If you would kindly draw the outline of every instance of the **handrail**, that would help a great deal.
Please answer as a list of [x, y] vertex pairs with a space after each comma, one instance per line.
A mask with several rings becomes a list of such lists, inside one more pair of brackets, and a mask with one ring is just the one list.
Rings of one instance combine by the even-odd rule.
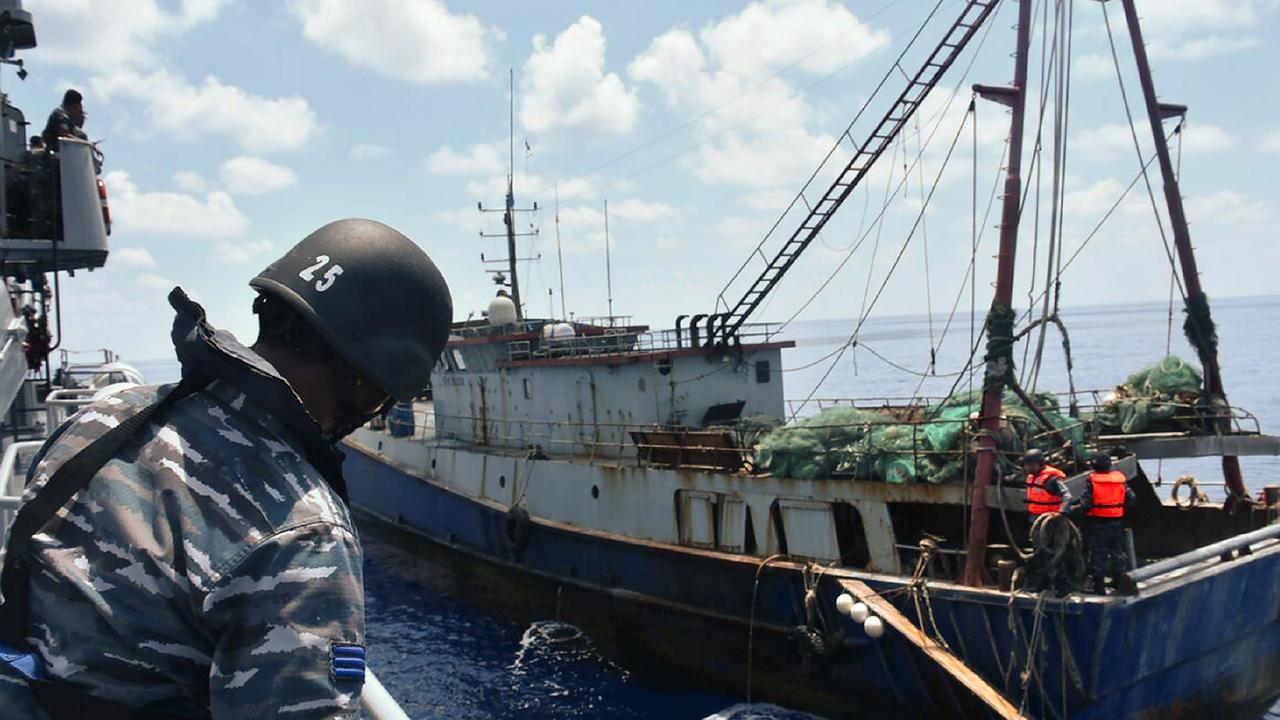
[[1135, 583], [1152, 580], [1162, 575], [1194, 565], [1198, 563], [1218, 558], [1227, 553], [1249, 547], [1253, 544], [1261, 541], [1280, 538], [1280, 524], [1273, 524], [1260, 529], [1233, 537], [1139, 568], [1128, 573], [1129, 580]]
[[371, 720], [410, 720], [408, 716], [381, 683], [371, 669], [366, 667], [364, 684], [361, 693], [361, 706]]

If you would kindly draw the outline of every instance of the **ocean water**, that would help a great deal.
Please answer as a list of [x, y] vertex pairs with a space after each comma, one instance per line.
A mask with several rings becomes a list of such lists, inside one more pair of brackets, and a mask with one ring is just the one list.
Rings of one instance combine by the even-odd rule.
[[[588, 636], [549, 617], [525, 626], [500, 619], [450, 592], [440, 570], [400, 548], [365, 537], [367, 629], [371, 666], [412, 718], [538, 718], [792, 720], [812, 717], [786, 708], [743, 702], [741, 698], [645, 681], [601, 656]], [[828, 356], [848, 340], [854, 321], [810, 321], [786, 329], [798, 347], [783, 352], [784, 377], [787, 398], [889, 397], [945, 394], [958, 379], [950, 374], [963, 368], [970, 341], [970, 317], [956, 316], [944, 337], [945, 318], [920, 315], [869, 320], [861, 331], [858, 347], [836, 360]], [[1171, 337], [1165, 304], [1064, 309], [1062, 316], [1070, 334], [1077, 389], [1110, 388], [1141, 367], [1163, 358], [1167, 341], [1173, 353], [1189, 359], [1195, 356], [1181, 336], [1181, 313], [1175, 310]], [[1280, 296], [1215, 301], [1214, 310], [1219, 329], [1222, 370], [1231, 402], [1252, 412], [1264, 430], [1280, 433]], [[1223, 496], [1217, 460], [1167, 461], [1146, 469], [1169, 480], [1191, 472], [1215, 500]], [[1064, 391], [1067, 385], [1062, 350], [1055, 333], [1049, 333], [1038, 387]], [[1253, 489], [1280, 482], [1280, 458], [1242, 458], [1246, 482]], [[178, 375], [173, 361], [135, 362], [153, 382], [173, 381]], [[937, 375], [927, 374], [932, 347]], [[960, 389], [967, 389], [967, 378], [960, 376]], [[812, 402], [800, 414], [817, 410]], [[827, 381], [812, 391], [825, 373]]]

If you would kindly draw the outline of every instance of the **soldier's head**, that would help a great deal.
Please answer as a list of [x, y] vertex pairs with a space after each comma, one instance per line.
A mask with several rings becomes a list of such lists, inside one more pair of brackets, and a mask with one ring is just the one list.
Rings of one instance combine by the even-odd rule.
[[84, 120], [83, 95], [75, 89], [68, 89], [64, 94], [61, 106], [68, 114], [77, 125], [81, 125]]
[[1022, 459], [1023, 467], [1029, 472], [1037, 472], [1042, 469], [1046, 462], [1044, 452], [1037, 448], [1031, 448], [1025, 452]]
[[392, 228], [372, 220], [350, 219], [331, 223], [314, 231], [249, 283], [260, 293], [253, 307], [258, 314], [260, 334], [254, 349], [273, 364], [292, 386], [326, 435], [335, 441], [361, 425], [394, 400], [412, 400], [428, 386], [431, 371], [447, 341], [452, 319], [452, 304], [447, 284], [431, 260], [417, 245]]
[[1097, 472], [1109, 472], [1112, 468], [1112, 460], [1109, 454], [1105, 452], [1097, 452], [1090, 457], [1090, 465], [1091, 469]]

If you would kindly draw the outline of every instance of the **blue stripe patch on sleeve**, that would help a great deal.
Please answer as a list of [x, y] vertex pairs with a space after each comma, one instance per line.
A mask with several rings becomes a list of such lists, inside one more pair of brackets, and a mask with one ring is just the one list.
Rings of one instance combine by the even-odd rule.
[[362, 683], [365, 677], [366, 669], [365, 657], [366, 651], [364, 647], [358, 644], [342, 643], [332, 643], [330, 655], [330, 669], [333, 679], [341, 681], [357, 681]]

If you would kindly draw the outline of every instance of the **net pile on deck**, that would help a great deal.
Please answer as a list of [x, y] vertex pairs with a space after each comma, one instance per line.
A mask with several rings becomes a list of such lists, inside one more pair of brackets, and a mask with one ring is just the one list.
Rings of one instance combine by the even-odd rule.
[[[954, 396], [932, 406], [874, 409], [837, 406], [768, 433], [759, 440], [754, 467], [780, 477], [803, 479], [838, 477], [894, 483], [923, 482], [938, 483], [962, 479], [966, 464], [975, 460], [971, 445], [976, 439], [976, 419], [981, 403], [981, 391]], [[1059, 444], [1021, 401], [1011, 393], [1005, 393], [1002, 436], [996, 439], [1001, 450], [1019, 453], [1031, 446], [1053, 451]], [[1083, 427], [1078, 420], [1059, 413], [1056, 398], [1050, 394], [1037, 394], [1033, 399], [1066, 441], [1078, 449], [1084, 441]]]
[[1176, 429], [1176, 416], [1190, 414], [1184, 411], [1199, 405], [1204, 381], [1199, 370], [1176, 356], [1168, 356], [1152, 366], [1144, 368], [1130, 376], [1114, 390], [1114, 396], [1105, 400], [1093, 419], [1101, 433], [1120, 433], [1127, 434]]

